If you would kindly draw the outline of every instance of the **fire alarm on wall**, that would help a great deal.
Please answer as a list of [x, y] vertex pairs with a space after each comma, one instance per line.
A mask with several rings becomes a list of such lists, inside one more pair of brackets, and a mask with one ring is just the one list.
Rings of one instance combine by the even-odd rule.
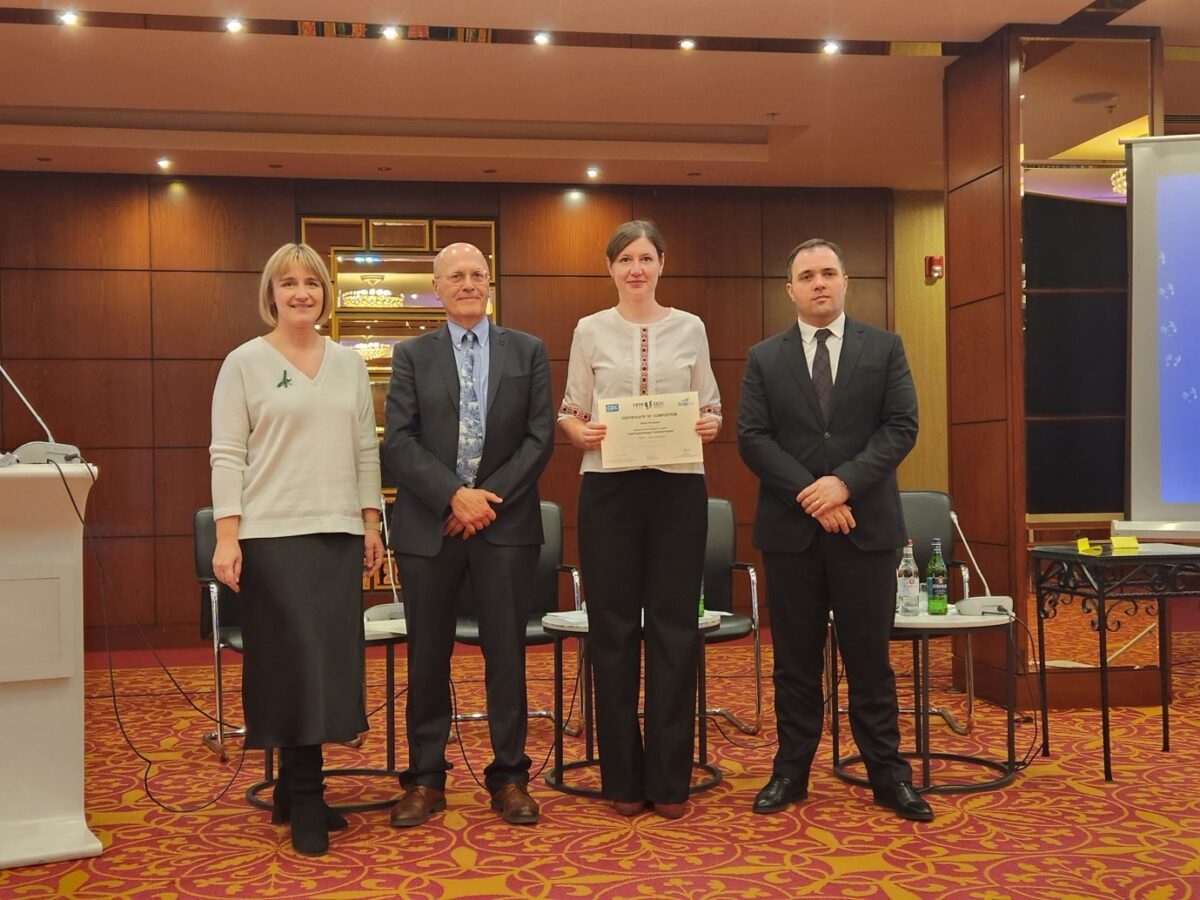
[[925, 275], [926, 279], [935, 280], [941, 279], [944, 275], [945, 271], [944, 260], [944, 256], [925, 256], [924, 260], [925, 266]]

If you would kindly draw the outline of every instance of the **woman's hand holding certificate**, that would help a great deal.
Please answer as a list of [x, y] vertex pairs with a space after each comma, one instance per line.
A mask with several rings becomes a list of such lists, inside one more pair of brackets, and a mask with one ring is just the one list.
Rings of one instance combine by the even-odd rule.
[[626, 468], [659, 466], [665, 464], [702, 462], [701, 439], [696, 430], [699, 413], [698, 392], [687, 392], [602, 399], [597, 418], [607, 429], [601, 446], [603, 468]]

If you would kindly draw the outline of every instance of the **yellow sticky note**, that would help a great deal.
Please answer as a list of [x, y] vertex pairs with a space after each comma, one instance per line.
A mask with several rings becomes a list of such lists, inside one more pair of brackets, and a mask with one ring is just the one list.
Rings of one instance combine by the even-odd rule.
[[1088, 538], [1082, 537], [1076, 540], [1077, 551], [1082, 552], [1088, 552], [1092, 549]]
[[1120, 536], [1114, 535], [1111, 539], [1111, 544], [1114, 551], [1121, 550], [1131, 550], [1136, 551], [1139, 545], [1137, 537], [1132, 535]]

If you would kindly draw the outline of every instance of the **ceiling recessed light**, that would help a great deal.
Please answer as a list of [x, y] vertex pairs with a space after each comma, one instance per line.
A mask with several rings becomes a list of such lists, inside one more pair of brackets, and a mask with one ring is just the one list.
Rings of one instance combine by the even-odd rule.
[[683, 38], [678, 43], [679, 47], [684, 50], [693, 50], [696, 46], [696, 40], [689, 38]]
[[828, 55], [833, 55], [839, 53], [841, 49], [841, 46], [839, 42], [832, 40], [827, 40], [822, 47], [822, 52]]
[[239, 33], [244, 30], [244, 24], [240, 19], [233, 18], [226, 20], [225, 25], [226, 30], [231, 33]]
[[164, 156], [157, 159], [156, 164], [159, 169], [166, 170], [170, 168], [173, 162], [169, 158]]
[[397, 39], [400, 35], [399, 29], [396, 26], [390, 25], [383, 28], [382, 33], [382, 37], [390, 41]]
[[601, 173], [599, 168], [596, 166], [589, 166], [586, 170], [587, 177], [591, 179], [595, 179], [599, 177]]
[[541, 31], [534, 34], [533, 41], [540, 46], [545, 46], [551, 43], [551, 37], [549, 33], [544, 31]]
[[63, 11], [57, 16], [61, 24], [69, 26], [79, 25], [80, 19], [79, 15], [74, 11]]

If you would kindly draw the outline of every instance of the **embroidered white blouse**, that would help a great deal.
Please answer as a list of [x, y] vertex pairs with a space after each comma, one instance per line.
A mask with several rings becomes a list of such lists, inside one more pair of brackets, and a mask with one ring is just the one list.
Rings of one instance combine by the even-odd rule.
[[[568, 368], [566, 390], [559, 412], [559, 419], [570, 416], [589, 422], [602, 399], [640, 395], [697, 391], [701, 414], [722, 418], [718, 387], [712, 370], [705, 327], [699, 316], [671, 307], [666, 316], [654, 323], [634, 323], [623, 318], [614, 307], [579, 319], [574, 333]], [[603, 469], [600, 449], [584, 451], [580, 472], [618, 472], [622, 469]], [[703, 474], [703, 463], [680, 463], [658, 466], [663, 471], [682, 474]]]

